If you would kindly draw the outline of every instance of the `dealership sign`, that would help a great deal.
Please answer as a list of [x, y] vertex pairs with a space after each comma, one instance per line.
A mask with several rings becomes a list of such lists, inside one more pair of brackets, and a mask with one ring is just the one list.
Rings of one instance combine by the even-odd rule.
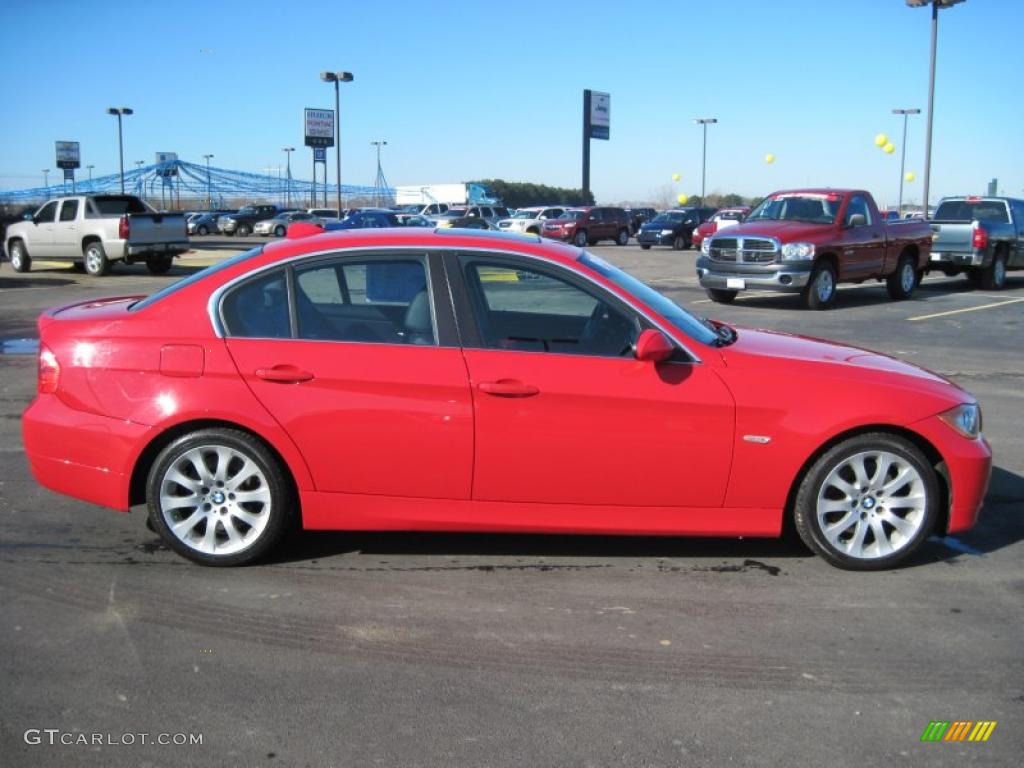
[[610, 138], [610, 94], [602, 92], [590, 91], [590, 108], [588, 118], [590, 138], [606, 140]]
[[334, 147], [335, 115], [333, 110], [306, 108], [304, 114], [305, 145], [313, 147]]
[[56, 164], [58, 168], [65, 169], [75, 169], [80, 168], [80, 146], [79, 142], [65, 141], [55, 141], [56, 153]]

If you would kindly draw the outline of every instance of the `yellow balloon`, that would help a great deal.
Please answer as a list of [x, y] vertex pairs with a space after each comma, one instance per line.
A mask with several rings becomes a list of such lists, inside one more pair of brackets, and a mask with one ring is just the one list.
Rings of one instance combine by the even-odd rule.
[[887, 154], [892, 154], [895, 150], [895, 146], [890, 142], [884, 145], [882, 149]]
[[904, 177], [906, 182], [914, 182], [916, 179], [916, 174], [913, 172], [907, 172]]
[[877, 147], [882, 148], [890, 142], [888, 138], [885, 133], [880, 133], [875, 136], [874, 142]]
[[680, 205], [685, 205], [688, 200], [688, 196], [685, 194], [680, 194], [677, 196], [677, 200]]
[[764, 161], [769, 164], [774, 163], [775, 159], [775, 155], [770, 153], [765, 155]]
[[677, 172], [672, 174], [672, 180], [675, 182], [679, 182], [681, 179], [681, 174]]

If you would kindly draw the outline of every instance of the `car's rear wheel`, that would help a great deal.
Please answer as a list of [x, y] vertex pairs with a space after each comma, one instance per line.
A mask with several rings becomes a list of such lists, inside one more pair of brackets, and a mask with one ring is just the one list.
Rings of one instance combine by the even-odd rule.
[[628, 243], [630, 235], [627, 229], [623, 228], [618, 232], [616, 240], [617, 245], [622, 246], [626, 246]]
[[685, 239], [682, 235], [678, 235], [673, 238], [672, 249], [675, 250], [684, 250], [686, 246]]
[[1006, 281], [1006, 254], [1004, 248], [999, 248], [993, 255], [991, 263], [988, 267], [984, 268], [980, 271], [979, 278], [980, 287], [986, 290], [1000, 290], [1005, 287]]
[[278, 237], [282, 237], [286, 234], [286, 230], [284, 226], [278, 225], [274, 231], [274, 235]]
[[869, 433], [848, 439], [831, 448], [815, 461], [801, 481], [794, 503], [794, 519], [796, 530], [805, 544], [833, 565], [850, 570], [879, 570], [891, 567], [910, 556], [933, 530], [940, 501], [939, 483], [935, 471], [919, 448], [905, 438], [885, 433]]
[[650, 250], [651, 246], [652, 245], [646, 244], [641, 244], [641, 246], [640, 246], [642, 250]]
[[918, 283], [918, 277], [913, 258], [908, 254], [904, 254], [900, 258], [895, 271], [886, 277], [887, 292], [891, 299], [902, 300], [909, 298], [913, 293]]
[[209, 232], [208, 228], [204, 225], [200, 225], [197, 229], [197, 233], [202, 236], [206, 236]]
[[578, 247], [582, 248], [588, 246], [588, 236], [586, 230], [579, 230], [576, 234], [574, 238], [574, 244]]
[[239, 224], [236, 231], [239, 237], [245, 237], [251, 235], [251, 229], [247, 224]]
[[94, 277], [104, 276], [110, 272], [110, 262], [105, 253], [102, 243], [94, 241], [86, 245], [84, 251], [84, 264], [86, 273]]
[[733, 290], [707, 288], [706, 293], [713, 302], [727, 304], [732, 303], [735, 299], [739, 291]]
[[170, 254], [157, 254], [147, 257], [146, 261], [147, 267], [150, 273], [156, 275], [166, 274], [171, 268], [173, 261], [173, 256]]
[[806, 308], [817, 310], [829, 308], [835, 300], [836, 288], [836, 271], [829, 261], [821, 261], [815, 266], [808, 284], [803, 290], [802, 295], [803, 302]]
[[246, 433], [231, 429], [205, 429], [184, 436], [171, 443], [159, 454], [149, 474], [147, 492], [150, 521], [167, 545], [183, 556], [203, 565], [228, 566], [249, 563], [266, 554], [285, 531], [292, 499], [289, 483], [281, 464], [263, 444]]
[[22, 273], [30, 271], [31, 267], [31, 258], [23, 242], [19, 240], [15, 240], [10, 245], [9, 258], [12, 268], [17, 272]]

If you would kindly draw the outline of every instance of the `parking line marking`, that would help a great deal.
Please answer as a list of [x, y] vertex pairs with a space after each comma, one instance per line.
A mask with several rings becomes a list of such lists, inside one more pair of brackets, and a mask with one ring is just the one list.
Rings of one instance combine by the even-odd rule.
[[1024, 298], [1017, 298], [1004, 301], [977, 306], [918, 316], [908, 318], [908, 321], [917, 321], [970, 312], [1001, 307], [1006, 305], [1024, 302]]

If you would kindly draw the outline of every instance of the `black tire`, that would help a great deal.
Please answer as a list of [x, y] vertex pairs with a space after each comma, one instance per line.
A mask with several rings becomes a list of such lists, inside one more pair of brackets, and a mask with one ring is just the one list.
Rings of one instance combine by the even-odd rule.
[[539, 229], [535, 228], [527, 228], [526, 233], [534, 235], [539, 235], [540, 233]]
[[147, 257], [146, 262], [149, 272], [154, 275], [162, 275], [167, 273], [171, 268], [173, 261], [173, 255], [169, 254], [155, 254]]
[[617, 246], [626, 246], [628, 243], [630, 235], [628, 229], [620, 229], [617, 234], [616, 241]]
[[574, 237], [573, 241], [576, 246], [581, 248], [585, 247], [589, 244], [588, 237], [586, 230], [578, 230]]
[[[179, 438], [163, 449], [152, 466], [147, 481], [147, 499], [150, 522], [166, 544], [177, 553], [199, 564], [211, 566], [234, 566], [250, 563], [266, 555], [286, 531], [295, 503], [288, 476], [278, 460], [265, 445], [252, 435], [233, 429], [214, 428], [200, 430]], [[180, 497], [184, 503], [164, 509], [164, 501]], [[222, 455], [229, 457], [218, 481], [217, 471]], [[235, 492], [253, 497], [242, 502], [233, 498]], [[180, 523], [198, 517], [190, 527], [180, 528]], [[227, 531], [229, 524], [238, 538], [237, 544]], [[194, 506], [185, 501], [193, 496], [198, 497]], [[174, 479], [174, 475], [188, 481], [187, 485]], [[246, 459], [256, 470], [244, 468]], [[201, 475], [196, 462], [206, 470]], [[171, 525], [179, 526], [176, 534]], [[239, 472], [231, 476], [232, 468]], [[212, 524], [212, 535], [207, 526]]]
[[197, 234], [201, 236], [205, 236], [209, 234], [209, 231], [206, 225], [200, 225], [197, 229]]
[[947, 277], [954, 277], [960, 274], [962, 270], [958, 268], [954, 267], [942, 267], [938, 270]]
[[31, 271], [31, 258], [24, 244], [21, 240], [13, 240], [9, 246], [9, 258], [11, 265], [15, 272], [24, 273]]
[[85, 273], [85, 266], [84, 261], [76, 261], [72, 263], [72, 270], [77, 273]]
[[651, 246], [652, 245], [646, 244], [641, 244], [641, 246], [640, 246], [642, 250], [650, 250]]
[[[806, 545], [829, 563], [843, 569], [864, 571], [889, 569], [912, 555], [934, 528], [941, 499], [936, 472], [920, 449], [904, 438], [886, 433], [868, 433], [845, 440], [828, 450], [812, 464], [800, 482], [794, 503], [793, 518], [797, 532]], [[852, 468], [859, 462], [868, 485], [860, 485]]]
[[895, 300], [905, 300], [911, 297], [919, 282], [919, 277], [912, 257], [908, 254], [903, 254], [899, 259], [895, 271], [886, 277], [886, 286], [889, 297]]
[[672, 250], [684, 250], [686, 245], [685, 238], [681, 235], [676, 235], [673, 240], [672, 245]]
[[1004, 288], [1006, 284], [1006, 251], [1000, 246], [993, 255], [991, 262], [988, 266], [981, 269], [979, 273], [979, 284], [982, 289], [987, 290], [1000, 290]]
[[836, 274], [835, 269], [829, 261], [820, 261], [814, 268], [807, 286], [803, 290], [801, 294], [804, 305], [807, 309], [820, 310], [829, 308], [834, 304], [836, 293]]
[[275, 237], [284, 237], [286, 233], [285, 227], [280, 225], [275, 228], [274, 233]]
[[102, 244], [98, 241], [92, 241], [86, 245], [83, 251], [84, 263], [84, 267], [87, 274], [94, 277], [98, 277], [103, 276], [109, 273], [111, 266], [110, 262], [106, 255]]
[[251, 235], [251, 226], [244, 224], [239, 224], [236, 231], [239, 237], [245, 237]]
[[734, 301], [739, 291], [733, 290], [706, 288], [706, 291], [707, 296], [715, 303], [730, 304]]
[[234, 231], [228, 230], [224, 230], [220, 233], [222, 234], [229, 237], [234, 236]]

